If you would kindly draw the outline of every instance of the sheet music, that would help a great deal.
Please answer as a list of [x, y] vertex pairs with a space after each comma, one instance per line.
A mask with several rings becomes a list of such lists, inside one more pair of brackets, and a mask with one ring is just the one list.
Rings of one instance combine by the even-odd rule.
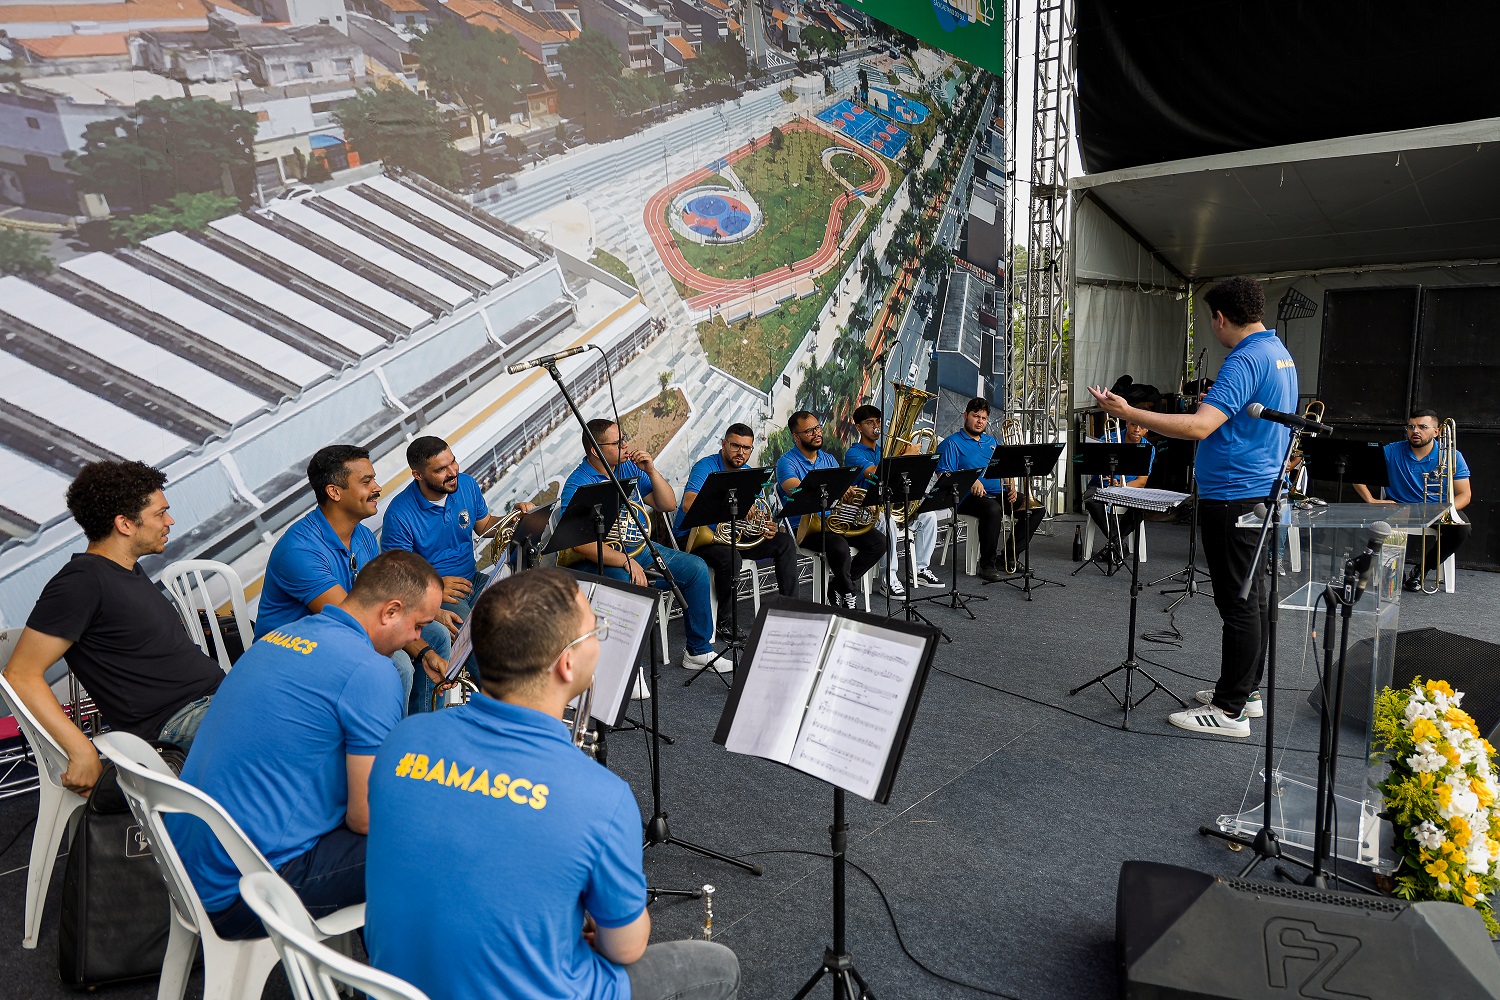
[[817, 675], [823, 649], [836, 620], [823, 615], [774, 611], [767, 614], [754, 650], [753, 668], [747, 672], [734, 723], [724, 746], [730, 751], [758, 756], [784, 763], [791, 757]]
[[1145, 487], [1120, 487], [1100, 488], [1092, 498], [1098, 502], [1157, 512], [1164, 512], [1188, 499], [1189, 494], [1175, 491]]
[[591, 716], [605, 725], [614, 725], [619, 718], [620, 709], [631, 688], [642, 644], [653, 622], [652, 611], [654, 599], [594, 583], [584, 585], [585, 595], [598, 617], [608, 619], [610, 626], [609, 637], [600, 644], [600, 653], [595, 672]]
[[898, 737], [901, 720], [925, 650], [924, 640], [874, 626], [844, 620], [834, 631], [826, 662], [814, 692], [788, 764], [870, 800], [876, 795], [892, 747]]
[[[456, 679], [462, 667], [472, 652], [472, 641], [470, 633], [470, 615], [466, 617], [452, 643], [445, 676], [448, 681]], [[480, 596], [498, 581], [510, 576], [514, 571], [509, 560], [504, 560], [496, 563], [484, 585], [477, 594], [474, 594], [470, 603], [471, 609], [478, 601]]]

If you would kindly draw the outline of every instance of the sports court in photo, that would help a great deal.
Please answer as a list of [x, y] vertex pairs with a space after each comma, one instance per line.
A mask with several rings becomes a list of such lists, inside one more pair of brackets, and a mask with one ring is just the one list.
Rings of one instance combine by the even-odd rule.
[[919, 125], [929, 117], [930, 112], [925, 104], [886, 88], [869, 86], [870, 103], [883, 115], [901, 124], [908, 125]]
[[910, 137], [909, 133], [859, 105], [846, 99], [819, 113], [816, 117], [834, 130], [842, 132], [855, 141], [892, 159], [898, 158]]

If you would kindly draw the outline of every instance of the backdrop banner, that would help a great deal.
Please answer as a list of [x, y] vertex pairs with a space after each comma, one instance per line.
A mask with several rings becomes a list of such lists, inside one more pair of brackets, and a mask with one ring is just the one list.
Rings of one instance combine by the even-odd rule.
[[848, 0], [851, 7], [1000, 76], [1005, 75], [1004, 54], [1005, 10], [998, 0], [854, 0]]

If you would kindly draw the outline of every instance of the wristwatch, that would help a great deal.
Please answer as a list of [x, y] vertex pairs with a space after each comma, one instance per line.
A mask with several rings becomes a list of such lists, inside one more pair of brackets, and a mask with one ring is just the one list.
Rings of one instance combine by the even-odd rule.
[[428, 652], [436, 652], [430, 644], [423, 647], [413, 659], [413, 663], [420, 666]]

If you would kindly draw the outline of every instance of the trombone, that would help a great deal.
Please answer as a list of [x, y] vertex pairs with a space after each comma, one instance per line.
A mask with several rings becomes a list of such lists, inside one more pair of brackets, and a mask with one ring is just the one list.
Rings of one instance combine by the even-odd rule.
[[[1424, 502], [1435, 502], [1445, 505], [1444, 513], [1433, 526], [1438, 542], [1437, 548], [1440, 553], [1443, 526], [1464, 523], [1456, 507], [1455, 484], [1457, 468], [1456, 421], [1449, 417], [1442, 422], [1437, 442], [1438, 460], [1433, 472], [1424, 474]], [[1426, 585], [1427, 571], [1427, 546], [1424, 538], [1419, 566], [1421, 574], [1421, 585], [1423, 593], [1434, 594], [1441, 588], [1441, 582], [1435, 582], [1433, 589], [1428, 590]], [[1439, 565], [1438, 577], [1443, 571]]]

